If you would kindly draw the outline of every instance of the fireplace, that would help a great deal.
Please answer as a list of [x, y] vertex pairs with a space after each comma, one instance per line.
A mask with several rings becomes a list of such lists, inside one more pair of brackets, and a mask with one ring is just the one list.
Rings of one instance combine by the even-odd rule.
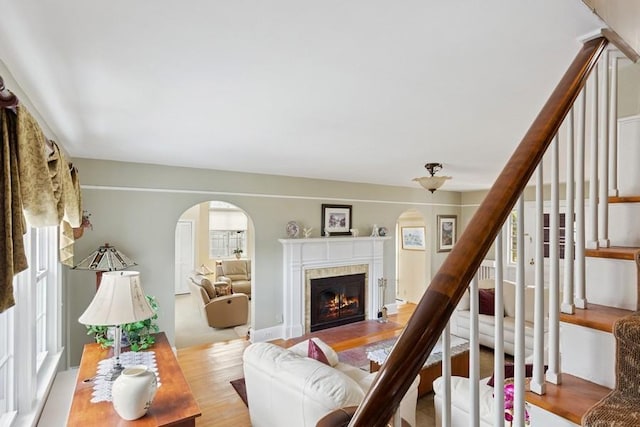
[[365, 320], [365, 290], [366, 274], [350, 274], [339, 276], [311, 279], [310, 320], [310, 331], [312, 332], [345, 324]]

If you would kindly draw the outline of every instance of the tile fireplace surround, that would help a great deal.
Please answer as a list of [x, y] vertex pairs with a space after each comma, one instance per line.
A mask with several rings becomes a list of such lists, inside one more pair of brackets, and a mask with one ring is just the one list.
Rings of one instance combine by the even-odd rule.
[[349, 274], [366, 273], [365, 300], [365, 318], [376, 319], [380, 307], [378, 283], [378, 279], [383, 277], [384, 242], [391, 237], [350, 237], [287, 239], [278, 239], [283, 246], [283, 338], [287, 339], [297, 337], [309, 332], [310, 317], [309, 313], [310, 285], [311, 279]]

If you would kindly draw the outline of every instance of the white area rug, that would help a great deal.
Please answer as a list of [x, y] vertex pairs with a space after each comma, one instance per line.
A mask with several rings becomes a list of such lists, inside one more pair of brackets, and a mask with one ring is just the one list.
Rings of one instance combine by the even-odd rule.
[[247, 324], [231, 328], [217, 329], [209, 327], [193, 300], [190, 294], [175, 295], [175, 344], [178, 349], [204, 344], [228, 341], [246, 337], [250, 326], [250, 320]]

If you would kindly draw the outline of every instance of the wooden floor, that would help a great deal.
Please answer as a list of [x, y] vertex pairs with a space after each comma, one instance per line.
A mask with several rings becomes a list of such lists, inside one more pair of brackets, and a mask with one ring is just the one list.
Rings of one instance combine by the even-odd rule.
[[[248, 410], [229, 382], [236, 379], [243, 377], [242, 364], [242, 353], [250, 343], [243, 338], [223, 343], [216, 343], [186, 348], [178, 350], [178, 361], [201, 409], [202, 416], [196, 419], [196, 426], [235, 427], [251, 426]], [[310, 334], [319, 337], [330, 345], [337, 351], [342, 351], [393, 337], [399, 335], [415, 308], [415, 304], [401, 304], [399, 308], [399, 313], [389, 316], [389, 323], [383, 324], [373, 321], [360, 322]], [[294, 340], [276, 340], [274, 343], [287, 347], [307, 337]]]
[[[235, 427], [250, 426], [248, 410], [229, 382], [242, 377], [242, 353], [250, 343], [244, 339], [238, 339], [224, 343], [217, 343], [186, 348], [178, 350], [178, 361], [197, 400], [203, 415], [195, 421], [197, 426]], [[547, 395], [540, 397], [528, 392], [527, 401], [569, 419], [578, 424], [583, 413], [609, 391], [604, 387], [564, 374], [565, 384], [560, 387], [547, 383]], [[366, 321], [318, 332], [311, 334], [319, 337], [338, 351], [346, 350], [399, 335], [415, 308], [413, 304], [399, 305], [399, 314], [389, 316], [389, 323], [383, 324], [373, 321]], [[307, 337], [293, 340], [276, 340], [274, 343], [287, 347]]]

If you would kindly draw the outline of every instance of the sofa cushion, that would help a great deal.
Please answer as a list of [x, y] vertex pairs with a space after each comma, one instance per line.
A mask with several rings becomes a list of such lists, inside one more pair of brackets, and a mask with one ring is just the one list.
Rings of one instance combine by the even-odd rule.
[[308, 348], [307, 357], [317, 360], [329, 366], [331, 366], [327, 358], [323, 352], [317, 344], [312, 340], [308, 340]]
[[[337, 354], [334, 349], [317, 337], [311, 339], [315, 342], [325, 355], [330, 366], [334, 367], [339, 363], [339, 359]], [[288, 348], [288, 350], [297, 354], [304, 357], [308, 357], [309, 340], [305, 340], [293, 346]]]
[[479, 314], [491, 315], [491, 316], [495, 315], [495, 288], [487, 289], [479, 288]]
[[249, 280], [249, 274], [247, 270], [247, 262], [242, 260], [237, 260], [235, 261], [232, 260], [228, 261], [222, 261], [222, 269], [224, 273], [224, 276], [229, 278], [234, 281], [239, 280]]
[[[469, 388], [469, 379], [463, 377], [451, 376], [451, 402], [452, 406], [458, 408], [463, 412], [470, 413], [469, 406], [469, 402], [471, 402], [471, 394]], [[479, 390], [479, 412], [481, 421], [489, 425], [493, 425], [493, 409], [494, 403], [493, 392], [493, 388], [486, 385], [487, 378], [480, 379]], [[438, 377], [433, 382], [433, 389], [436, 398], [441, 401], [444, 391], [445, 382], [443, 377]]]
[[[470, 298], [469, 289], [467, 288], [456, 308], [458, 310], [470, 310]], [[495, 284], [495, 279], [482, 279], [484, 280], [479, 280], [478, 285], [479, 289], [485, 289], [494, 288]]]
[[213, 285], [209, 279], [203, 277], [200, 283], [200, 285], [207, 293], [210, 299], [212, 299], [218, 296], [216, 290]]

